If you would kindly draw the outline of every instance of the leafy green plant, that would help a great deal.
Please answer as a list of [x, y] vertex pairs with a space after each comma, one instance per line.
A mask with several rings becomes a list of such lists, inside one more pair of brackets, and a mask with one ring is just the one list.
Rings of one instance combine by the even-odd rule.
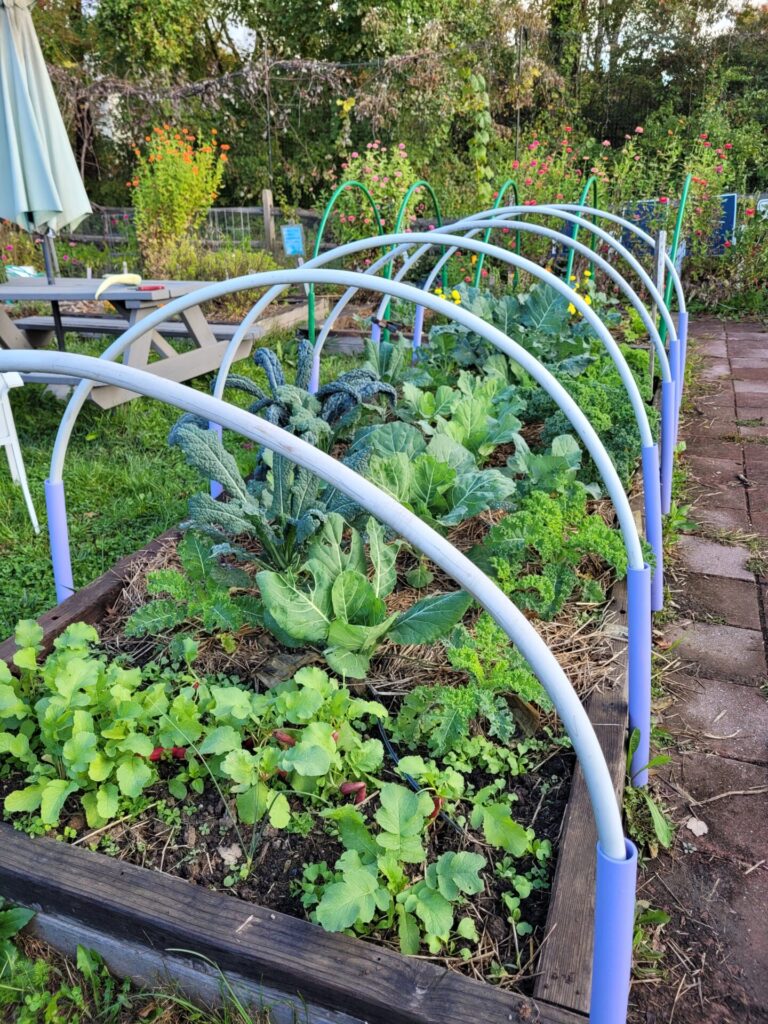
[[[629, 836], [643, 848], [647, 847], [653, 858], [657, 855], [659, 845], [667, 849], [671, 846], [674, 835], [674, 826], [663, 808], [646, 786], [637, 787], [632, 784], [631, 763], [640, 742], [640, 731], [636, 728], [631, 734], [629, 740], [626, 766], [627, 780], [624, 790], [624, 812]], [[648, 762], [647, 768], [658, 767], [671, 761], [669, 755], [657, 755]]]
[[[34, 916], [34, 911], [21, 907], [8, 906], [4, 899], [0, 896], [0, 982], [16, 956], [16, 951], [11, 940]], [[0, 990], [4, 987], [0, 984]]]
[[[486, 510], [505, 507], [515, 490], [515, 483], [496, 469], [478, 470], [474, 459], [468, 450], [444, 435], [437, 434], [424, 451], [413, 458], [402, 452], [387, 456], [372, 456], [366, 474], [371, 481], [419, 516], [424, 521], [437, 528], [454, 526]], [[435, 453], [441, 453], [444, 458], [438, 458]]]
[[353, 678], [364, 678], [375, 650], [385, 637], [396, 643], [412, 644], [432, 642], [451, 628], [465, 612], [471, 599], [462, 592], [433, 595], [416, 602], [404, 612], [388, 614], [384, 599], [393, 592], [397, 579], [395, 564], [399, 543], [385, 543], [384, 529], [372, 517], [367, 522], [368, 552], [358, 531], [350, 528], [348, 544], [344, 542], [344, 522], [340, 516], [331, 514], [309, 546], [307, 562], [296, 572], [261, 571], [256, 578], [264, 603], [264, 623], [283, 642], [291, 646], [302, 644], [324, 644], [324, 657], [334, 671]]
[[552, 619], [578, 587], [587, 601], [603, 601], [604, 595], [594, 579], [579, 572], [581, 567], [589, 558], [610, 565], [620, 578], [626, 571], [626, 554], [619, 530], [607, 525], [601, 515], [587, 511], [587, 493], [579, 483], [571, 483], [563, 493], [552, 495], [539, 491], [531, 492], [518, 509], [492, 528], [484, 541], [470, 552], [470, 557], [482, 568], [495, 574], [502, 588], [521, 606], [532, 610], [545, 619]]
[[421, 389], [407, 382], [403, 387], [403, 398], [396, 411], [403, 420], [415, 421], [427, 436], [443, 435], [466, 448], [480, 464], [501, 444], [517, 441], [521, 424], [515, 413], [523, 407], [513, 389], [506, 388], [502, 379], [497, 375], [490, 375], [480, 378], [465, 372], [459, 375], [455, 389], [443, 384], [434, 392]]
[[[226, 554], [251, 561], [266, 568], [297, 569], [305, 555], [307, 543], [325, 521], [329, 514], [336, 512], [352, 521], [362, 513], [359, 506], [335, 489], [327, 486], [315, 475], [279, 455], [265, 454], [266, 479], [244, 482], [234, 458], [225, 448], [216, 434], [187, 419], [183, 419], [172, 429], [171, 442], [181, 447], [189, 463], [210, 479], [218, 481], [231, 497], [227, 502], [216, 501], [207, 493], [194, 494], [189, 503], [189, 518], [182, 526], [204, 532], [220, 543], [213, 551], [218, 555]], [[259, 552], [231, 546], [228, 542], [236, 537], [258, 541]], [[348, 464], [359, 465], [365, 461], [366, 453], [349, 458]]]
[[305, 867], [302, 903], [312, 911], [310, 917], [330, 932], [351, 929], [360, 934], [397, 927], [401, 951], [407, 954], [416, 954], [424, 941], [432, 953], [439, 952], [453, 936], [477, 941], [476, 931], [462, 921], [456, 923], [455, 916], [467, 897], [478, 893], [484, 888], [479, 874], [487, 862], [481, 854], [447, 852], [428, 864], [422, 878], [414, 881], [407, 872], [425, 860], [424, 833], [434, 810], [433, 799], [428, 792], [416, 793], [404, 786], [388, 783], [381, 786], [379, 807], [374, 816], [378, 831], [372, 832], [358, 810], [349, 807], [323, 812], [335, 825], [345, 850], [330, 873], [325, 865]]
[[154, 635], [187, 624], [210, 633], [218, 633], [224, 644], [231, 641], [231, 634], [246, 624], [257, 624], [261, 618], [260, 603], [242, 592], [254, 588], [254, 581], [243, 569], [224, 563], [210, 551], [210, 544], [194, 534], [187, 534], [180, 542], [177, 549], [183, 571], [165, 569], [148, 572], [146, 580], [147, 592], [154, 599], [141, 606], [129, 616], [124, 628], [126, 636]]
[[[548, 493], [565, 491], [575, 479], [581, 466], [582, 450], [577, 440], [570, 433], [553, 438], [548, 451], [537, 453], [532, 452], [522, 436], [517, 439], [515, 453], [507, 461], [507, 467], [516, 477], [517, 493], [519, 497], [523, 497], [532, 491], [539, 490]], [[599, 489], [587, 487], [587, 492], [599, 497]]]

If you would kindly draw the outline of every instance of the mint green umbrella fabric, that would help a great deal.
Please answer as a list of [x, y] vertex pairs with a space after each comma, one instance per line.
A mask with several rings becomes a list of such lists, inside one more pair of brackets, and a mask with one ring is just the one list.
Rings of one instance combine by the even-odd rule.
[[31, 10], [35, 0], [0, 0], [0, 217], [16, 223], [26, 230], [42, 232], [76, 226], [91, 210], [50, 80], [32, 20]]

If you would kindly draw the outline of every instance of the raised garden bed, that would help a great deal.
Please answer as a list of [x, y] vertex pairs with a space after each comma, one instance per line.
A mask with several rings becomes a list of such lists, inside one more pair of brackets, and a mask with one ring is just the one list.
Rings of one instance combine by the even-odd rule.
[[[44, 911], [37, 926], [67, 943], [83, 927], [109, 947], [129, 934], [142, 937], [134, 959], [151, 964], [159, 946], [188, 947], [265, 986], [265, 998], [302, 999], [361, 1020], [453, 1020], [486, 1003], [488, 1018], [566, 1020], [589, 1011], [595, 837], [590, 802], [546, 692], [488, 613], [478, 615], [445, 574], [335, 490], [291, 461], [291, 447], [269, 457], [245, 442], [234, 457], [208, 425], [186, 417], [171, 432], [189, 462], [228, 493], [225, 503], [200, 493], [190, 501], [190, 532], [182, 539], [169, 533], [42, 619], [19, 627], [20, 652], [0, 646], [21, 676], [4, 678], [1, 792], [5, 812], [33, 834], [56, 830], [62, 843], [46, 845], [45, 858], [23, 852], [42, 840], [16, 836], [0, 892], [36, 899]], [[612, 627], [595, 614], [608, 584], [626, 569], [626, 543], [609, 524], [611, 510], [578, 482], [594, 476], [551, 401], [467, 330], [459, 337], [437, 324], [425, 363], [412, 369], [408, 342], [366, 348], [366, 363], [309, 395], [309, 346], [299, 344], [295, 386], [290, 387], [274, 352], [256, 353], [269, 390], [241, 377], [229, 382], [255, 399], [252, 410], [351, 465], [440, 532], [525, 609], [591, 710], [617, 791], [622, 786], [625, 676], [622, 587], [613, 588]], [[551, 359], [608, 436], [612, 457], [626, 477], [632, 469], [635, 425], [615, 370], [572, 325], [566, 303], [556, 310], [537, 292], [519, 309], [547, 326], [526, 341]], [[206, 915], [220, 918], [233, 946], [184, 918], [193, 894]], [[320, 963], [286, 971], [281, 935], [294, 949], [319, 948]], [[90, 873], [109, 895], [84, 910]], [[643, 353], [629, 353], [641, 377], [647, 372]], [[435, 991], [448, 992], [449, 1009], [434, 1006]], [[509, 314], [509, 300], [498, 300], [492, 316]], [[377, 979], [370, 993], [360, 977]]]
[[[38, 910], [32, 929], [62, 951], [73, 951], [79, 942], [102, 953], [115, 970], [150, 983], [170, 975], [183, 990], [204, 998], [215, 997], [216, 983], [202, 965], [175, 951], [191, 950], [208, 957], [232, 978], [243, 995], [270, 1004], [275, 1021], [293, 1021], [294, 1009], [306, 1013], [306, 1020], [349, 1024], [353, 1021], [387, 1024], [461, 1024], [471, 1017], [500, 1022], [563, 1024], [583, 1020], [589, 1008], [594, 894], [595, 834], [586, 786], [577, 767], [564, 817], [552, 897], [543, 931], [547, 935], [537, 969], [533, 999], [468, 977], [455, 971], [347, 936], [327, 933], [318, 926], [227, 893], [215, 892], [160, 871], [138, 867], [115, 857], [42, 838], [31, 838], [1, 823], [0, 895]], [[73, 622], [99, 624], [108, 619], [127, 584], [179, 536], [171, 530], [140, 551], [121, 560], [115, 567], [39, 619], [43, 632], [41, 655], [50, 651], [56, 638]], [[625, 725], [624, 586], [616, 585], [610, 615], [614, 624], [616, 656], [604, 688], [590, 697], [588, 707], [619, 792], [623, 782]], [[0, 645], [0, 659], [10, 662], [17, 646], [11, 638]]]

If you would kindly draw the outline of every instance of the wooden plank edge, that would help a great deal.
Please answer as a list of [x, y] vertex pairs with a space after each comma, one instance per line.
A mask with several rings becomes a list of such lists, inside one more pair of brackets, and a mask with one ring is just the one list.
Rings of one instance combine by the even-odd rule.
[[[122, 587], [141, 562], [149, 559], [169, 540], [178, 536], [178, 529], [172, 528], [157, 537], [144, 547], [123, 557], [111, 568], [61, 603], [43, 614], [37, 621], [43, 629], [42, 650], [43, 657], [49, 653], [56, 638], [72, 623], [81, 621], [96, 625], [101, 619], [108, 605], [117, 598]], [[11, 636], [0, 644], [0, 660], [6, 661], [13, 671], [11, 659], [18, 647]]]
[[212, 960], [222, 971], [238, 974], [291, 998], [356, 1017], [370, 1024], [464, 1024], [476, 1018], [490, 1024], [584, 1024], [582, 1017], [441, 968], [425, 959], [410, 957], [356, 938], [324, 932], [319, 926], [162, 874], [44, 838], [33, 839], [1, 823], [0, 896], [52, 916], [63, 917], [118, 941], [138, 943], [160, 954], [167, 950], [191, 950]]
[[[597, 835], [592, 807], [583, 773], [577, 763], [564, 818], [562, 835], [545, 930], [546, 939], [538, 966], [534, 996], [577, 1013], [588, 1014], [591, 994], [592, 955], [594, 944], [594, 914]], [[613, 586], [607, 614], [614, 619], [608, 624], [614, 635], [610, 642], [616, 656], [611, 675], [613, 684], [591, 694], [586, 709], [602, 747], [620, 806], [623, 798], [627, 704], [626, 583], [622, 580]]]

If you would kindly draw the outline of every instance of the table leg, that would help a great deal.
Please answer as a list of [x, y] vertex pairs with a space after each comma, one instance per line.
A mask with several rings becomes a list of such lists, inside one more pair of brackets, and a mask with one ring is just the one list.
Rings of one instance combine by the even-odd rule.
[[26, 349], [33, 348], [24, 333], [17, 328], [12, 320], [1, 306], [0, 309], [0, 347], [4, 347], [10, 349]]

